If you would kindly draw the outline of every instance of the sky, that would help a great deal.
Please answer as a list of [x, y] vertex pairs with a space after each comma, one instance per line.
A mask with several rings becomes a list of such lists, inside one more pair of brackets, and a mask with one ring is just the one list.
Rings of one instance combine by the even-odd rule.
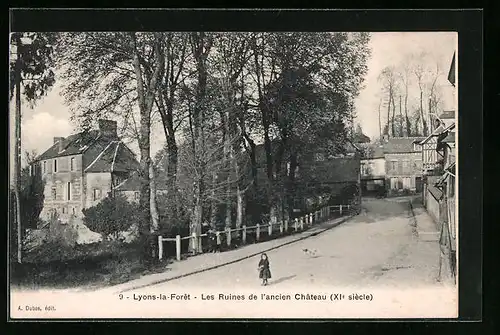
[[370, 46], [371, 50], [371, 57], [367, 63], [368, 71], [365, 77], [364, 87], [361, 91], [355, 103], [357, 116], [356, 120], [361, 126], [365, 134], [372, 138], [379, 136], [378, 115], [378, 109], [380, 98], [381, 85], [377, 79], [383, 68], [389, 66], [397, 66], [401, 63], [410, 55], [424, 52], [428, 54], [429, 63], [438, 63], [443, 72], [436, 84], [440, 86], [443, 96], [443, 110], [455, 109], [454, 87], [447, 81], [448, 71], [450, 67], [453, 54], [457, 48], [457, 33], [453, 32], [378, 32], [371, 34]]
[[[363, 88], [355, 103], [357, 116], [356, 122], [360, 124], [365, 134], [373, 138], [379, 135], [378, 116], [379, 93], [382, 85], [376, 80], [383, 67], [400, 64], [408, 54], [417, 54], [423, 51], [428, 53], [432, 62], [438, 62], [444, 74], [439, 78], [438, 83], [443, 92], [443, 109], [454, 109], [454, 101], [453, 88], [447, 81], [447, 75], [451, 60], [457, 44], [457, 34], [453, 32], [379, 32], [371, 34], [370, 46], [371, 50], [371, 56], [368, 62], [368, 71], [366, 75]], [[26, 105], [23, 106], [22, 121], [22, 152], [35, 150], [38, 154], [42, 153], [52, 145], [54, 137], [60, 136], [65, 137], [73, 133], [75, 129], [71, 122], [69, 108], [64, 105], [63, 99], [60, 95], [60, 88], [56, 84], [44, 99], [40, 101], [32, 108]], [[154, 125], [152, 140], [152, 152], [153, 156], [163, 145], [162, 129], [159, 125]], [[9, 113], [13, 125], [13, 113]], [[13, 132], [11, 130], [11, 140]]]

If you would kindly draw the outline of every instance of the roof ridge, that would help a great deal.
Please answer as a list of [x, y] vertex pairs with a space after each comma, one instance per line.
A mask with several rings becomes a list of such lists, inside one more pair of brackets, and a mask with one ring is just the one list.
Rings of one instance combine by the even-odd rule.
[[113, 188], [116, 190], [121, 186], [123, 185], [133, 177], [137, 174], [137, 171], [133, 171], [127, 179], [126, 179], [116, 186]]
[[114, 170], [115, 161], [116, 159], [119, 147], [120, 147], [121, 141], [115, 141], [113, 142], [117, 143], [115, 150], [114, 157], [113, 155], [113, 160], [111, 166], [111, 172], [115, 171]]
[[104, 149], [94, 160], [90, 165], [85, 168], [84, 172], [85, 172], [97, 162], [107, 150], [114, 142], [115, 141], [111, 141]]

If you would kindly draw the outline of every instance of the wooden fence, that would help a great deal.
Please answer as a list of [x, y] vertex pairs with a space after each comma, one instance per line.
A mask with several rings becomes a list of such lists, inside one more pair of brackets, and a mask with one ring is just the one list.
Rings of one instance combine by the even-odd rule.
[[[223, 231], [218, 231], [214, 232], [216, 239], [217, 246], [221, 246], [221, 235], [225, 235], [227, 246], [231, 246], [232, 233], [236, 232], [241, 233], [243, 245], [247, 240], [247, 232], [255, 232], [255, 239], [257, 243], [260, 238], [261, 232], [267, 228], [267, 235], [271, 237], [278, 226], [280, 235], [287, 233], [291, 230], [295, 232], [303, 231], [314, 224], [322, 222], [332, 217], [333, 213], [339, 213], [340, 216], [351, 212], [352, 205], [335, 205], [333, 206], [327, 206], [298, 218], [291, 220], [285, 220], [279, 223], [258, 224], [249, 227], [245, 226], [232, 229], [228, 228]], [[202, 237], [208, 237], [208, 233], [198, 235], [194, 233], [190, 236], [181, 237], [179, 234], [174, 238], [166, 238], [158, 235], [158, 242], [159, 260], [163, 258], [164, 242], [175, 242], [176, 248], [176, 260], [181, 261], [181, 244], [183, 240], [192, 240], [193, 245], [198, 246], [198, 250], [202, 250]]]

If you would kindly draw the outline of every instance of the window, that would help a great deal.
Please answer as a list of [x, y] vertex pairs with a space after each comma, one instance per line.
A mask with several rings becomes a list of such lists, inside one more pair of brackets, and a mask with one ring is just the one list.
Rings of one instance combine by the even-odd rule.
[[76, 158], [72, 157], [70, 159], [70, 171], [74, 171], [75, 169], [75, 159]]
[[72, 207], [72, 214], [75, 215], [76, 214], [75, 207]]
[[398, 178], [392, 178], [390, 179], [391, 189], [397, 189], [398, 183]]
[[135, 193], [134, 191], [134, 198], [135, 200], [139, 200], [140, 196], [140, 193], [136, 191]]
[[398, 168], [397, 170], [399, 174], [402, 174], [403, 172], [403, 163], [402, 161], [398, 161], [398, 165], [397, 163]]
[[62, 214], [66, 214], [66, 208], [64, 207], [62, 207]]
[[409, 169], [410, 171], [410, 166], [409, 162], [410, 164], [409, 160], [403, 160], [403, 172], [406, 173], [410, 172]]
[[397, 170], [397, 162], [398, 161], [394, 160], [390, 162], [390, 170], [395, 171]]
[[57, 159], [54, 159], [53, 164], [53, 172], [56, 173], [57, 171]]
[[47, 163], [48, 162], [44, 161], [43, 160], [42, 169], [43, 174], [45, 174], [47, 171]]
[[51, 193], [53, 201], [54, 200], [56, 200], [57, 196], [57, 189], [54, 185], [51, 189]]
[[94, 189], [93, 192], [93, 201], [99, 200], [101, 197], [101, 190], [99, 189]]
[[68, 182], [66, 187], [67, 189], [66, 188], [67, 194], [67, 199], [68, 201], [71, 200], [71, 182]]
[[404, 177], [403, 180], [403, 189], [410, 189], [411, 187], [411, 181], [409, 177]]

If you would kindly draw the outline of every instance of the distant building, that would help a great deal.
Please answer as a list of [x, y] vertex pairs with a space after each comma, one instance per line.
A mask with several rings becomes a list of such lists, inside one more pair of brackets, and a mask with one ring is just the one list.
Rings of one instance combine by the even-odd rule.
[[386, 164], [386, 179], [388, 183], [387, 187], [389, 195], [396, 195], [406, 192], [417, 193], [422, 191], [422, 158], [420, 142], [423, 138], [411, 137], [405, 137], [403, 138], [390, 138], [384, 145], [384, 152]]
[[71, 216], [82, 217], [82, 209], [92, 207], [109, 194], [119, 185], [128, 179], [140, 167], [134, 153], [117, 137], [117, 125], [115, 121], [105, 120], [99, 120], [99, 129], [71, 135], [67, 138], [61, 137], [54, 137], [53, 145], [37, 158], [32, 167], [32, 171], [40, 175], [45, 181], [44, 196], [44, 207], [41, 214], [41, 219], [49, 219], [52, 213], [57, 212], [62, 221], [67, 221]]
[[386, 194], [392, 196], [408, 193], [417, 193], [422, 191], [422, 167], [421, 147], [419, 143], [423, 138], [419, 137], [399, 137], [389, 138], [385, 135], [381, 143], [362, 144], [358, 144], [363, 150], [363, 154], [361, 160], [361, 173], [362, 189], [366, 195], [375, 192], [379, 192], [381, 188], [385, 189]]
[[361, 179], [362, 193], [366, 195], [377, 193], [381, 192], [385, 187], [386, 169], [385, 156], [382, 144], [369, 144], [361, 143], [357, 145], [362, 149], [362, 153], [360, 162], [361, 166]]

